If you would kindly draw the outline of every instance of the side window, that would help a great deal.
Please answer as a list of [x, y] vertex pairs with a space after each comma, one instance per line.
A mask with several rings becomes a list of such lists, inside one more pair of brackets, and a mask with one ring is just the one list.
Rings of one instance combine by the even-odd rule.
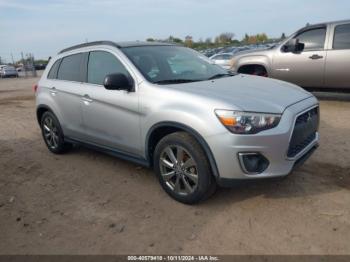
[[216, 60], [222, 60], [223, 59], [223, 55], [218, 55], [213, 58]]
[[225, 60], [229, 60], [233, 57], [230, 55], [223, 55], [223, 59]]
[[340, 25], [335, 27], [334, 36], [333, 49], [350, 49], [350, 24], [343, 24], [345, 25]]
[[326, 36], [326, 28], [316, 28], [318, 29], [314, 29], [303, 32], [296, 37], [297, 38], [298, 38], [300, 43], [304, 43], [305, 45], [304, 51], [313, 50], [324, 49], [325, 40]]
[[57, 78], [57, 74], [58, 70], [61, 60], [62, 59], [60, 59], [56, 61], [51, 68], [48, 74], [47, 78], [50, 79], [55, 79]]
[[122, 73], [129, 76], [129, 73], [119, 60], [112, 54], [108, 52], [104, 51], [94, 51], [89, 53], [88, 70], [88, 78], [87, 82], [89, 83], [103, 85], [104, 78], [109, 74], [116, 73]]
[[80, 67], [81, 69], [81, 63], [83, 55], [81, 54], [75, 54], [63, 58], [63, 59], [59, 67], [58, 73], [57, 76], [58, 79], [63, 80], [74, 81], [81, 82], [81, 73]]

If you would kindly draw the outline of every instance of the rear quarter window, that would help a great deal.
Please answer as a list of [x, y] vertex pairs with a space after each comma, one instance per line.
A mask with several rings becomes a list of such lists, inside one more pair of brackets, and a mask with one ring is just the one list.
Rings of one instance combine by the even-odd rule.
[[58, 70], [61, 60], [62, 59], [60, 59], [56, 61], [51, 68], [48, 74], [47, 78], [50, 79], [55, 79], [57, 78], [57, 74]]

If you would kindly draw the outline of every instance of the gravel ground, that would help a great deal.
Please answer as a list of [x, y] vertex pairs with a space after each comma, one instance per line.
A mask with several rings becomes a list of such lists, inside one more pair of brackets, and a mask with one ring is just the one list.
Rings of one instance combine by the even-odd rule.
[[31, 88], [37, 78], [0, 79], [0, 254], [192, 254], [350, 254], [350, 101], [321, 101], [321, 120], [320, 124], [321, 146], [305, 164], [283, 180], [261, 182], [228, 189], [221, 189], [209, 200], [196, 206], [188, 206], [175, 202], [164, 193], [151, 171], [131, 163], [83, 148], [76, 148], [67, 155], [53, 155], [45, 148], [35, 116], [34, 96]]

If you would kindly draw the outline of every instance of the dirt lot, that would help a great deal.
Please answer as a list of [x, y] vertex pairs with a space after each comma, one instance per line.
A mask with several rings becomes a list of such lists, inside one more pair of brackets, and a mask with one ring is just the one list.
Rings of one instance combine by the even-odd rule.
[[67, 155], [58, 156], [49, 153], [42, 140], [35, 116], [34, 98], [31, 87], [38, 79], [0, 79], [0, 254], [7, 254], [170, 254], [350, 254], [350, 102], [321, 101], [321, 146], [307, 163], [282, 181], [269, 181], [228, 189], [221, 189], [209, 200], [197, 206], [188, 206], [175, 202], [164, 193], [151, 171], [131, 163], [83, 148], [77, 148]]

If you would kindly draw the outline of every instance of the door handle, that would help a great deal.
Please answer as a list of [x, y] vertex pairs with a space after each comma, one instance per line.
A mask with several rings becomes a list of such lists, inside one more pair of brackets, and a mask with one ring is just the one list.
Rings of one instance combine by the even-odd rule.
[[55, 96], [57, 93], [57, 91], [55, 87], [51, 87], [50, 90], [51, 95]]
[[309, 58], [313, 60], [321, 59], [324, 57], [316, 54], [313, 55], [309, 57]]
[[89, 95], [85, 94], [82, 98], [83, 101], [89, 103], [93, 102], [93, 101]]

